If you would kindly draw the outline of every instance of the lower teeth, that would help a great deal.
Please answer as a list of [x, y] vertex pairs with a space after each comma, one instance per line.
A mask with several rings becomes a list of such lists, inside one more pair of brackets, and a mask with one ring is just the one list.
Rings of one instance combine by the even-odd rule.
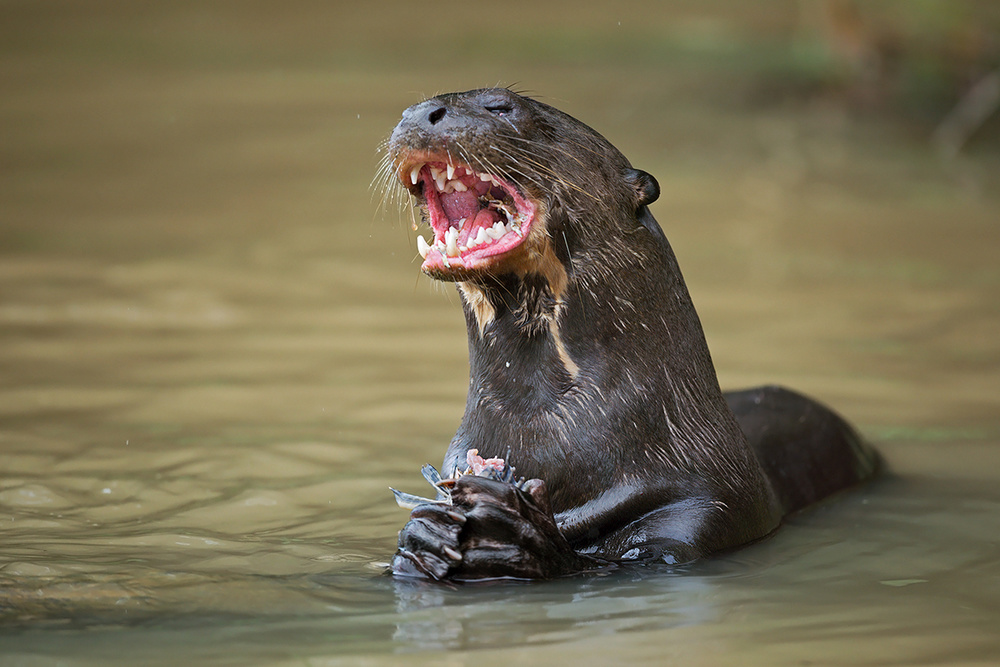
[[426, 259], [427, 254], [432, 247], [441, 254], [445, 266], [449, 267], [448, 258], [456, 258], [468, 251], [483, 245], [489, 245], [511, 232], [515, 233], [519, 238], [522, 236], [520, 228], [512, 221], [506, 225], [500, 221], [496, 221], [492, 227], [479, 227], [475, 236], [468, 239], [465, 246], [458, 246], [459, 228], [451, 226], [445, 233], [443, 239], [435, 242], [433, 246], [429, 245], [422, 235], [417, 236], [417, 249], [422, 258]]
[[422, 235], [417, 235], [417, 246], [418, 252], [421, 256], [421, 257], [426, 259], [427, 254], [430, 249], [430, 247], [427, 242]]
[[458, 232], [458, 228], [449, 228], [445, 235], [446, 250], [446, 254], [451, 257], [455, 257], [459, 256], [459, 250], [457, 244]]

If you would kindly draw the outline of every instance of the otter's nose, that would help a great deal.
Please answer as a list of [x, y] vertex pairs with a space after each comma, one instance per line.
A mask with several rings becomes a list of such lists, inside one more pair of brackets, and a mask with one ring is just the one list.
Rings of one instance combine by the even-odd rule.
[[447, 112], [447, 108], [443, 106], [435, 109], [428, 114], [428, 120], [430, 124], [435, 125], [442, 120], [445, 116]]
[[403, 112], [401, 121], [394, 130], [391, 141], [395, 143], [404, 142], [412, 148], [429, 148], [463, 135], [476, 126], [442, 99], [430, 99], [410, 107]]
[[390, 141], [392, 145], [423, 149], [442, 148], [454, 140], [469, 139], [482, 134], [488, 126], [484, 125], [482, 113], [477, 113], [474, 105], [470, 105], [467, 100], [450, 95], [426, 100], [410, 107], [403, 112], [401, 120], [395, 129]]
[[426, 129], [431, 129], [445, 119], [448, 114], [447, 106], [441, 101], [432, 99], [423, 102], [410, 107], [403, 112], [401, 124]]

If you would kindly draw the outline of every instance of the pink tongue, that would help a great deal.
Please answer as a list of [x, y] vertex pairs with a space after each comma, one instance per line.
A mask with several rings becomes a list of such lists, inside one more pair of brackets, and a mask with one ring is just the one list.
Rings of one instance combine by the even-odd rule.
[[473, 191], [457, 192], [441, 194], [440, 199], [443, 211], [450, 221], [457, 224], [460, 219], [467, 218], [474, 218], [479, 211], [480, 207], [477, 194]]
[[470, 238], [476, 238], [480, 227], [491, 228], [500, 217], [497, 211], [489, 208], [484, 208], [477, 213], [471, 225], [465, 225], [458, 239], [458, 245], [467, 245]]

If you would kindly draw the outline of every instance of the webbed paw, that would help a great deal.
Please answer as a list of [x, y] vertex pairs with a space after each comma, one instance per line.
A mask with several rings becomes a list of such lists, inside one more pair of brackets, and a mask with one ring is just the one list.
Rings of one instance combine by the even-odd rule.
[[598, 567], [601, 562], [575, 552], [559, 531], [551, 511], [544, 482], [540, 480], [512, 483], [467, 474], [456, 481], [451, 491], [452, 506], [422, 505], [415, 509], [400, 535], [399, 550], [393, 560], [393, 573], [405, 576], [423, 576], [439, 580], [447, 578], [463, 580], [509, 577], [516, 578], [550, 578]]
[[444, 579], [448, 573], [462, 558], [459, 548], [459, 535], [466, 520], [464, 514], [448, 505], [436, 504], [422, 504], [412, 510], [409, 521], [400, 532], [397, 551], [392, 560], [391, 569], [393, 574], [401, 576], [423, 577], [439, 580]]

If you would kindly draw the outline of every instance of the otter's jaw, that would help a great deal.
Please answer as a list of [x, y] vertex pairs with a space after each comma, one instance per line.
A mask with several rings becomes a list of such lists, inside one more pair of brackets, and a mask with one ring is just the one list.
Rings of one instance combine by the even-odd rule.
[[421, 236], [416, 237], [418, 250], [424, 260], [421, 269], [430, 276], [446, 280], [464, 279], [472, 274], [487, 272], [522, 246], [530, 231], [535, 218], [536, 205], [522, 195], [514, 185], [498, 176], [480, 173], [465, 165], [431, 159], [424, 161], [407, 161], [396, 170], [401, 180], [423, 209], [434, 236], [431, 244]]

